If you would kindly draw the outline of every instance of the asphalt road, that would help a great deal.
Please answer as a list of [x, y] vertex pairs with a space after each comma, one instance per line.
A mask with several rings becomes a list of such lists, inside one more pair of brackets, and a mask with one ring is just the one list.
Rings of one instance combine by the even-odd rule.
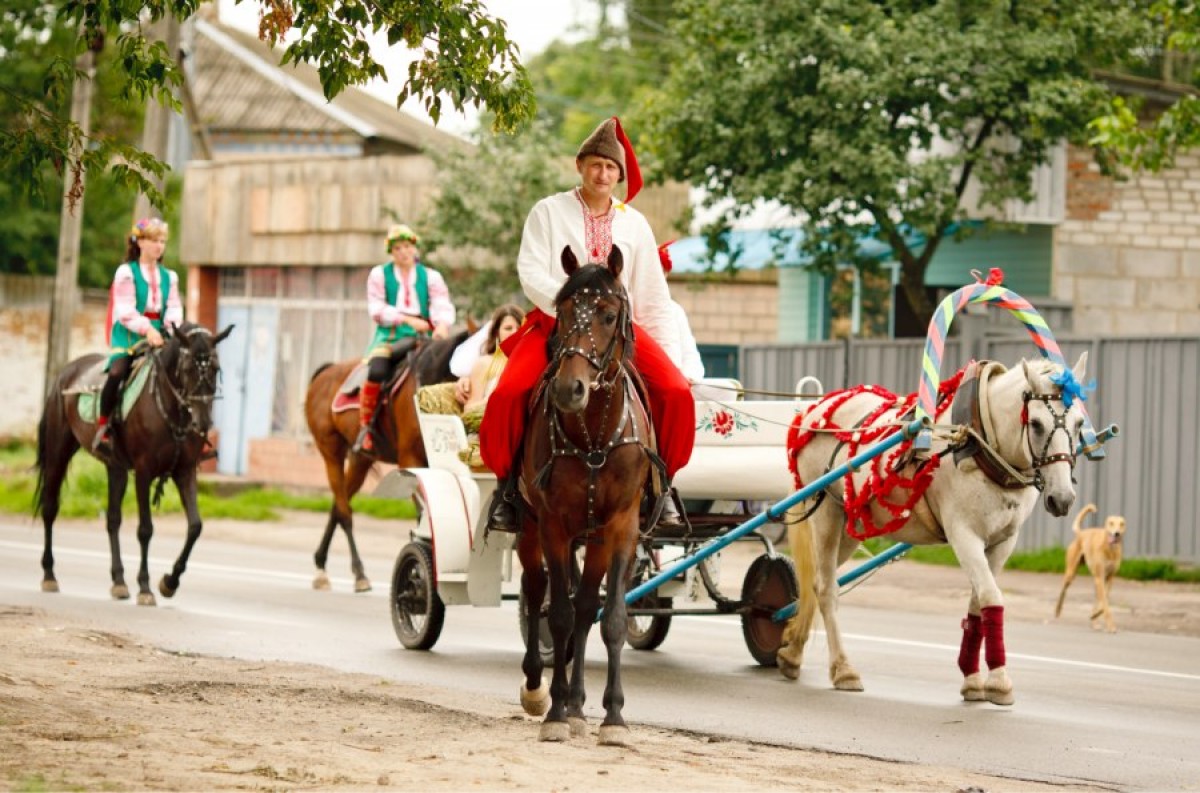
[[[800, 682], [786, 682], [775, 670], [756, 667], [744, 645], [737, 620], [729, 617], [677, 617], [663, 646], [656, 652], [624, 652], [626, 715], [628, 721], [764, 742], [915, 762], [954, 766], [1015, 779], [1072, 782], [1129, 790], [1200, 789], [1200, 639], [1132, 633], [1103, 636], [1013, 620], [1006, 627], [1010, 671], [1016, 684], [1017, 704], [1008, 708], [962, 702], [958, 693], [957, 624], [946, 617], [860, 608], [847, 601], [842, 607], [849, 652], [867, 687], [855, 695], [829, 689], [822, 636], [813, 641]], [[353, 595], [342, 542], [330, 562], [333, 592], [313, 592], [311, 552], [321, 520], [314, 516], [303, 543], [203, 537], [177, 596], [150, 609], [108, 599], [108, 547], [99, 523], [85, 531], [76, 524], [57, 531], [55, 550], [61, 594], [40, 593], [41, 529], [20, 518], [0, 519], [0, 602], [86, 620], [100, 630], [130, 633], [165, 649], [245, 659], [302, 662], [472, 693], [516, 704], [521, 652], [514, 602], [495, 608], [449, 607], [442, 637], [431, 652], [406, 651], [398, 644], [390, 624], [387, 577], [405, 532], [363, 544], [375, 591]], [[603, 649], [595, 630], [589, 656], [590, 709], [598, 716], [603, 681]], [[156, 584], [180, 546], [178, 535], [155, 538], [150, 573]], [[123, 533], [127, 574], [132, 585], [137, 563], [132, 525]]]

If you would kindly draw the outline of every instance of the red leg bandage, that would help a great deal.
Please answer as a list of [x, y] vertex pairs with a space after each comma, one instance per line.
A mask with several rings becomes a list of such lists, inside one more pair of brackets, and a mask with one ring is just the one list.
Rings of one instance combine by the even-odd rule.
[[1006, 666], [1006, 654], [1003, 629], [1004, 606], [992, 606], [981, 609], [983, 634], [986, 641], [985, 656], [986, 662], [989, 669], [995, 669]]
[[963, 634], [958, 661], [958, 666], [965, 677], [979, 672], [980, 650], [984, 637], [980, 615], [968, 614], [962, 623]]

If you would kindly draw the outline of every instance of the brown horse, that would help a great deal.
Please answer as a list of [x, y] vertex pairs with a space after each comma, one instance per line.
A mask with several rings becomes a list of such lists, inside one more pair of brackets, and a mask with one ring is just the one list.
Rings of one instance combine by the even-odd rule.
[[333, 400], [341, 385], [362, 360], [356, 359], [335, 364], [325, 363], [314, 372], [306, 395], [305, 413], [308, 426], [324, 462], [333, 502], [326, 526], [314, 558], [317, 570], [312, 586], [320, 591], [330, 589], [330, 583], [325, 567], [334, 531], [339, 526], [344, 530], [349, 546], [356, 593], [372, 589], [354, 541], [351, 499], [361, 488], [374, 462], [394, 463], [400, 467], [425, 467], [427, 463], [413, 399], [418, 386], [451, 381], [449, 361], [454, 349], [470, 335], [464, 331], [448, 339], [414, 342], [414, 349], [406, 362], [400, 365], [392, 382], [399, 380], [399, 388], [390, 397], [385, 395], [393, 390], [389, 382], [382, 390], [376, 421], [382, 441], [376, 459], [350, 452], [359, 431], [359, 410], [355, 407], [336, 413], [332, 411]]
[[[176, 593], [192, 549], [203, 528], [197, 504], [197, 466], [208, 445], [212, 406], [220, 373], [216, 345], [232, 332], [232, 324], [215, 337], [204, 327], [184, 322], [176, 331], [167, 331], [164, 347], [148, 349], [143, 365], [150, 367], [146, 386], [123, 419], [114, 423], [114, 458], [105, 461], [108, 477], [107, 526], [111, 555], [111, 597], [118, 599], [129, 598], [119, 546], [122, 503], [131, 469], [134, 473], [139, 519], [137, 534], [141, 549], [137, 604], [153, 606], [157, 603], [149, 584], [148, 550], [153, 531], [150, 486], [158, 479], [155, 502], [168, 476], [174, 481], [187, 516], [188, 529], [184, 547], [172, 569], [159, 583], [159, 592], [168, 599]], [[44, 523], [43, 592], [59, 591], [53, 568], [52, 529], [60, 507], [60, 495], [70, 461], [80, 447], [90, 450], [97, 425], [81, 418], [79, 401], [82, 382], [105, 358], [95, 353], [72, 361], [61, 371], [50, 390], [38, 428], [37, 475], [34, 508]]]
[[[608, 653], [608, 678], [603, 698], [606, 714], [598, 735], [600, 744], [626, 744], [629, 732], [621, 715], [624, 700], [620, 672], [621, 649], [628, 630], [624, 598], [639, 538], [639, 510], [650, 472], [650, 424], [632, 372], [633, 328], [628, 296], [619, 281], [624, 259], [615, 245], [606, 265], [580, 266], [569, 247], [562, 252], [562, 267], [569, 277], [556, 298], [557, 325], [551, 344], [556, 345], [525, 435], [520, 488], [529, 506], [518, 542], [525, 604], [542, 604], [549, 578], [548, 624], [553, 638], [554, 661], [548, 713], [539, 640], [540, 608], [528, 607], [521, 703], [532, 716], [547, 713], [538, 737], [544, 741], [562, 741], [586, 732], [584, 675], [587, 638], [600, 606], [600, 584], [608, 576], [601, 631]], [[583, 568], [571, 596], [575, 549], [584, 547]], [[570, 656], [574, 657], [569, 688], [566, 669]]]

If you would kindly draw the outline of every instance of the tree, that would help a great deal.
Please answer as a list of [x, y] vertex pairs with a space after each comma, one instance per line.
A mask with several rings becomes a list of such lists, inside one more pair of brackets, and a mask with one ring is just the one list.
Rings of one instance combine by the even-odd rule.
[[680, 0], [671, 38], [677, 43], [669, 80], [653, 96], [647, 111], [662, 173], [706, 189], [711, 204], [733, 201], [732, 217], [761, 200], [776, 200], [804, 218], [800, 249], [821, 272], [832, 273], [838, 263], [854, 263], [871, 271], [876, 265], [858, 254], [861, 237], [873, 234], [889, 244], [901, 267], [901, 290], [922, 325], [934, 310], [923, 283], [927, 266], [947, 233], [969, 234], [962, 201], [969, 179], [977, 182], [981, 206], [1002, 208], [1006, 199], [1030, 199], [1031, 173], [1061, 140], [1084, 141], [1086, 125], [1106, 102], [1107, 89], [1091, 77], [1090, 66], [1110, 62], [1130, 47], [1139, 30], [1137, 3], [974, 0], [778, 0], [769, 4], [748, 0]]
[[[36, 179], [48, 201], [31, 195], [28, 182], [21, 174], [26, 164], [5, 161], [0, 168], [0, 272], [43, 275], [54, 274], [64, 180], [49, 161], [37, 168]], [[73, 61], [76, 35], [68, 24], [52, 24], [42, 36], [23, 35], [11, 16], [0, 16], [0, 130], [0, 137], [23, 126], [27, 111], [27, 96], [41, 96], [46, 65], [58, 60]], [[130, 222], [129, 211], [137, 192], [108, 173], [89, 174], [88, 189], [92, 199], [83, 218], [82, 247], [79, 262], [79, 281], [82, 286], [102, 288], [109, 284], [114, 268], [124, 254]], [[95, 100], [91, 121], [93, 132], [99, 137], [130, 144], [139, 138], [143, 109], [139, 103], [120, 99], [125, 76], [113, 47], [99, 53], [94, 83]], [[67, 95], [43, 99], [43, 108], [52, 115], [65, 118], [69, 113], [70, 91]], [[26, 0], [14, 0], [13, 15], [17, 15]]]
[[[282, 63], [307, 61], [318, 70], [326, 98], [331, 99], [346, 88], [387, 74], [372, 56], [365, 36], [385, 31], [389, 43], [419, 52], [396, 99], [398, 106], [411, 96], [423, 98], [426, 111], [436, 121], [446, 100], [456, 109], [485, 105], [492, 111], [496, 131], [513, 131], [533, 115], [532, 90], [503, 23], [484, 14], [480, 0], [447, 3], [440, 0], [256, 0], [261, 6], [260, 36], [274, 45], [292, 31], [300, 35], [285, 48]], [[72, 162], [70, 155], [81, 134], [57, 109], [78, 76], [73, 65], [74, 55], [104, 37], [111, 38], [123, 73], [122, 99], [143, 102], [149, 97], [179, 110], [179, 103], [172, 92], [183, 80], [179, 64], [162, 43], [148, 40], [148, 26], [170, 12], [182, 21], [196, 12], [201, 0], [65, 0], [60, 7], [45, 0], [7, 0], [0, 21], [0, 59], [13, 42], [42, 36], [61, 26], [75, 33], [73, 52], [55, 57], [43, 70], [38, 91], [8, 94], [20, 109], [0, 132], [0, 165], [35, 191], [42, 186], [43, 166], [48, 163], [79, 185], [83, 173], [108, 170], [114, 179], [149, 196], [161, 208], [165, 199], [147, 176], [164, 176], [167, 166], [130, 143], [99, 133], [90, 136], [81, 158]]]
[[440, 245], [485, 251], [500, 264], [496, 267], [476, 267], [453, 283], [456, 298], [465, 299], [468, 315], [486, 319], [495, 307], [521, 294], [515, 268], [524, 222], [533, 205], [543, 197], [566, 189], [574, 182], [570, 157], [546, 156], [554, 148], [552, 136], [544, 124], [535, 124], [521, 134], [512, 136], [480, 135], [474, 155], [430, 152], [437, 165], [439, 189], [427, 218], [421, 224], [428, 232], [424, 247], [431, 256]]
[[[1200, 56], [1200, 8], [1194, 0], [1160, 0], [1152, 3], [1147, 19], [1147, 32], [1152, 41], [1129, 54], [1142, 57], [1130, 65], [1134, 71], [1139, 66], [1150, 67], [1156, 77], [1168, 84], [1174, 84], [1181, 95], [1154, 119], [1144, 119], [1138, 104], [1131, 104], [1123, 97], [1114, 97], [1107, 112], [1091, 121], [1092, 144], [1105, 150], [1112, 162], [1132, 168], [1155, 171], [1172, 166], [1178, 153], [1200, 145], [1200, 71], [1195, 65]], [[1183, 75], [1173, 68], [1177, 61], [1184, 64]]]

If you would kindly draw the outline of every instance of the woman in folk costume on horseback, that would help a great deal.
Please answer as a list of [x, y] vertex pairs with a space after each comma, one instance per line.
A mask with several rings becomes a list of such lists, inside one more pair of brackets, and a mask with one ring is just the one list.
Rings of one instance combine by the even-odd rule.
[[410, 351], [409, 345], [397, 343], [412, 337], [448, 338], [457, 315], [443, 275], [417, 262], [419, 238], [408, 225], [398, 224], [390, 228], [387, 237], [387, 248], [393, 260], [373, 267], [367, 279], [368, 312], [376, 327], [366, 353], [368, 373], [360, 395], [360, 433], [352, 450], [373, 457], [376, 448], [369, 426], [377, 405], [382, 383], [387, 380], [395, 364]]
[[135, 222], [127, 242], [126, 261], [117, 268], [110, 291], [109, 335], [111, 352], [106, 365], [108, 377], [101, 392], [96, 434], [92, 446], [93, 452], [102, 459], [110, 459], [113, 453], [110, 420], [119, 398], [122, 383], [129, 374], [133, 347], [143, 340], [152, 347], [160, 347], [164, 344], [163, 331], [168, 326], [174, 328], [183, 322], [183, 310], [179, 295], [177, 274], [162, 264], [168, 236], [168, 224], [157, 218], [146, 218]]
[[[517, 531], [518, 525], [514, 508], [517, 455], [524, 434], [529, 397], [548, 363], [546, 345], [555, 328], [555, 296], [567, 278], [560, 264], [563, 247], [570, 246], [581, 263], [605, 263], [614, 245], [620, 249], [625, 263], [620, 278], [628, 293], [635, 325], [634, 363], [646, 384], [658, 445], [668, 478], [685, 465], [691, 455], [695, 432], [695, 407], [687, 379], [680, 373], [681, 352], [678, 332], [652, 229], [642, 214], [629, 205], [643, 184], [634, 152], [616, 117], [604, 120], [577, 150], [576, 167], [582, 183], [576, 188], [544, 198], [535, 205], [525, 222], [518, 259], [518, 273], [524, 293], [534, 305], [518, 332], [501, 345], [510, 359], [487, 403], [480, 433], [480, 456], [499, 479], [488, 513], [488, 530]], [[659, 524], [680, 525], [678, 513], [668, 497]], [[612, 195], [619, 182], [628, 182], [625, 203]]]

